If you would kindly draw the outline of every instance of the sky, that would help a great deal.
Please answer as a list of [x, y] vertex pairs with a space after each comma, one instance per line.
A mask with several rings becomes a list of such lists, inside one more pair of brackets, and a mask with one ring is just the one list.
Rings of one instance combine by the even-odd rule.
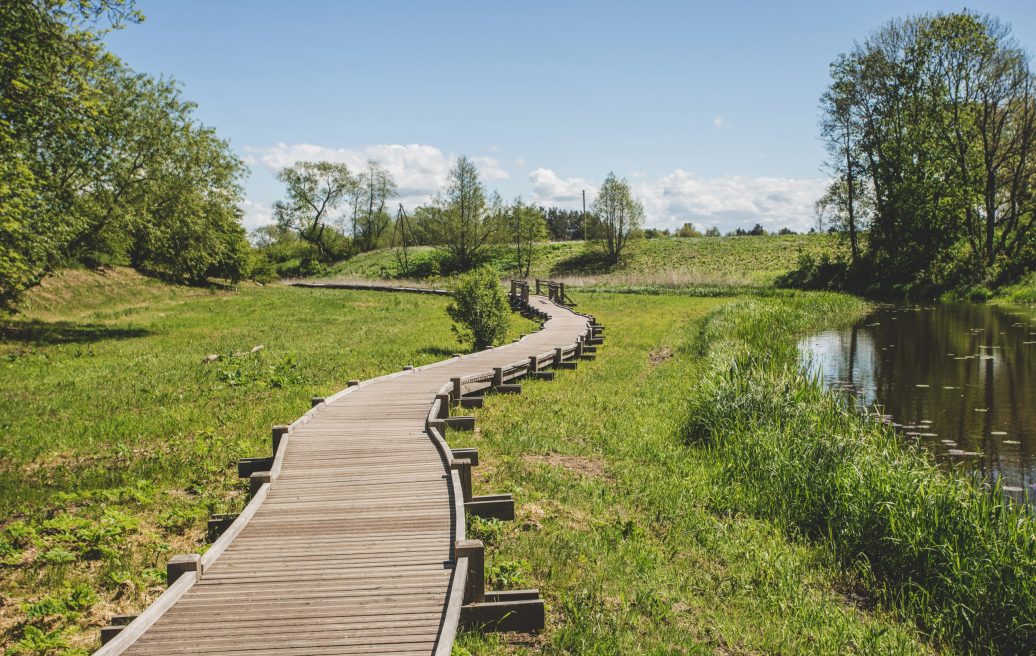
[[[108, 47], [134, 69], [179, 80], [186, 97], [198, 103], [197, 118], [218, 130], [250, 167], [242, 206], [249, 229], [272, 221], [271, 205], [284, 193], [275, 172], [300, 160], [334, 160], [359, 169], [369, 159], [379, 160], [396, 178], [402, 203], [409, 208], [428, 201], [441, 187], [452, 162], [462, 154], [476, 161], [485, 185], [510, 199], [578, 209], [584, 189], [591, 204], [598, 185], [610, 171], [627, 180], [644, 207], [646, 227], [676, 228], [687, 222], [726, 231], [759, 223], [768, 229], [808, 230], [815, 222], [813, 205], [825, 189], [824, 150], [818, 135], [818, 100], [828, 81], [828, 63], [889, 19], [925, 12], [961, 10], [965, 5], [934, 1], [780, 2], [480, 2], [137, 0], [147, 20], [107, 35]], [[1036, 47], [1036, 1], [973, 0], [966, 7], [1011, 22], [1017, 40], [1032, 53]]]

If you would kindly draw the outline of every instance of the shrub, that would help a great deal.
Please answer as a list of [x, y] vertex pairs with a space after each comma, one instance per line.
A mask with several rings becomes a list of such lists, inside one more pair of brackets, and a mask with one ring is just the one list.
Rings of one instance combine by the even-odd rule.
[[492, 345], [504, 338], [510, 325], [510, 307], [505, 293], [494, 271], [488, 268], [481, 268], [458, 277], [453, 289], [453, 301], [446, 309], [447, 313], [454, 322], [453, 329], [461, 341], [471, 342], [476, 351]]

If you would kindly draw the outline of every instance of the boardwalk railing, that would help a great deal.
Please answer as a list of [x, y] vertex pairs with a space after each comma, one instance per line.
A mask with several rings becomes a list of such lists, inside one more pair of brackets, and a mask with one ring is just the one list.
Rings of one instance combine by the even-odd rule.
[[553, 369], [575, 368], [578, 359], [593, 359], [603, 328], [590, 316], [576, 314], [556, 301], [528, 293], [528, 283], [512, 284], [512, 296], [521, 312], [542, 321], [540, 330], [511, 344], [361, 382], [355, 381], [332, 397], [315, 399], [310, 410], [290, 425], [273, 427], [271, 457], [242, 460], [238, 471], [249, 478], [250, 501], [238, 516], [214, 518], [211, 528], [215, 541], [205, 553], [174, 556], [167, 566], [168, 589], [139, 616], [118, 618], [102, 631], [101, 655], [272, 652], [279, 654], [384, 653], [449, 654], [458, 626], [510, 631], [536, 629], [544, 625], [544, 606], [537, 590], [487, 592], [484, 583], [484, 545], [465, 536], [465, 514], [513, 520], [514, 500], [507, 494], [474, 496], [470, 469], [479, 464], [477, 449], [450, 448], [445, 439], [448, 432], [474, 428], [474, 417], [451, 415], [454, 408], [480, 407], [486, 392], [520, 393], [519, 378], [553, 379]]

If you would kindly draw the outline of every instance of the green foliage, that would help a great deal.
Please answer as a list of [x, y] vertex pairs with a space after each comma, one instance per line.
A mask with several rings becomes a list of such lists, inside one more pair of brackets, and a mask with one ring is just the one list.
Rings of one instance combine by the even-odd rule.
[[530, 567], [526, 561], [492, 561], [485, 567], [485, 579], [487, 588], [496, 590], [519, 589], [526, 587], [527, 583], [524, 573]]
[[[141, 610], [165, 584], [164, 564], [171, 554], [203, 550], [206, 517], [212, 513], [239, 513], [246, 493], [233, 468], [238, 459], [269, 451], [269, 425], [293, 421], [309, 407], [309, 398], [342, 389], [352, 377], [364, 379], [395, 371], [404, 363], [427, 364], [461, 349], [443, 315], [445, 298], [357, 292], [335, 293], [246, 284], [232, 292], [171, 285], [120, 266], [106, 271], [64, 270], [25, 295], [21, 315], [0, 321], [0, 427], [4, 432], [0, 488], [0, 589], [4, 592], [0, 645], [27, 654], [51, 637], [72, 644], [64, 653], [95, 645], [97, 630], [111, 612]], [[98, 598], [91, 611], [78, 591], [82, 585]], [[533, 325], [521, 319], [511, 337]], [[43, 635], [23, 631], [35, 622]]]
[[25, 290], [36, 285], [59, 264], [72, 261], [88, 264], [127, 261], [193, 283], [212, 275], [237, 280], [245, 274], [247, 248], [237, 206], [244, 167], [225, 143], [194, 119], [194, 105], [182, 99], [175, 83], [134, 73], [101, 47], [102, 23], [117, 26], [142, 19], [129, 2], [90, 0], [75, 3], [16, 0], [3, 5], [0, 32], [0, 155], [0, 305], [11, 307]]
[[518, 198], [508, 210], [506, 220], [511, 236], [511, 240], [514, 245], [515, 263], [515, 272], [518, 277], [527, 278], [531, 271], [535, 249], [535, 244], [544, 240], [547, 234], [546, 222], [542, 213], [538, 208], [526, 205]]
[[[831, 65], [832, 83], [822, 99], [822, 131], [829, 150], [835, 180], [818, 206], [819, 214], [848, 235], [853, 269], [863, 266], [867, 272], [849, 276], [860, 285], [887, 294], [933, 294], [947, 289], [1010, 283], [1036, 267], [1036, 225], [1032, 189], [1036, 176], [1036, 111], [1036, 81], [1030, 68], [1029, 56], [1011, 35], [1010, 27], [996, 19], [967, 11], [927, 14], [887, 23]], [[859, 237], [866, 228], [866, 251], [862, 251]]]
[[541, 589], [548, 607], [547, 626], [533, 641], [517, 643], [504, 634], [462, 633], [459, 645], [482, 656], [525, 654], [702, 654], [723, 653], [807, 655], [938, 654], [941, 646], [926, 644], [917, 629], [878, 607], [854, 573], [843, 571], [827, 546], [789, 537], [778, 522], [751, 514], [751, 499], [725, 476], [726, 459], [715, 450], [686, 447], [684, 440], [689, 411], [687, 399], [708, 364], [695, 349], [703, 316], [728, 301], [691, 297], [581, 292], [579, 305], [607, 325], [608, 339], [595, 360], [550, 382], [524, 381], [522, 395], [495, 395], [476, 411], [480, 431], [466, 439], [479, 449], [483, 465], [476, 485], [484, 491], [516, 489], [516, 521], [505, 523], [488, 554], [490, 563], [518, 563], [522, 584]]
[[472, 343], [473, 350], [480, 350], [496, 344], [507, 335], [511, 321], [511, 312], [508, 300], [496, 274], [492, 269], [484, 267], [458, 276], [453, 285], [453, 295], [451, 303], [446, 307], [446, 312], [453, 321], [453, 330], [461, 341]]
[[892, 429], [862, 417], [851, 403], [829, 395], [797, 368], [796, 337], [806, 329], [853, 318], [860, 303], [847, 297], [811, 295], [739, 302], [716, 311], [700, 332], [698, 349], [714, 363], [708, 378], [692, 393], [687, 434], [692, 442], [708, 444], [724, 460], [726, 481], [739, 489], [757, 516], [778, 518], [793, 531], [828, 543], [845, 566], [873, 579], [870, 586], [886, 605], [912, 619], [933, 636], [970, 650], [1023, 654], [1036, 640], [1036, 582], [1026, 573], [1036, 568], [1036, 544], [1032, 539], [1034, 519], [1029, 505], [1010, 503], [998, 489], [981, 488], [966, 479], [939, 470], [923, 454], [902, 443]]
[[286, 185], [286, 200], [276, 202], [273, 209], [278, 226], [284, 230], [292, 230], [302, 239], [315, 247], [325, 264], [346, 257], [351, 249], [351, 241], [330, 222], [336, 218], [336, 210], [347, 202], [358, 184], [346, 165], [324, 161], [316, 162], [296, 162], [293, 166], [282, 169], [278, 174], [278, 179]]
[[503, 235], [504, 212], [499, 194], [488, 194], [479, 177], [477, 168], [471, 160], [462, 156], [450, 170], [445, 189], [433, 208], [424, 213], [415, 212], [415, 223], [422, 228], [418, 232], [427, 235], [431, 242], [442, 248], [449, 256], [450, 268], [457, 271], [466, 271], [481, 263], [485, 250]]
[[[617, 266], [609, 262], [605, 254], [583, 242], [542, 242], [534, 245], [533, 264], [529, 276], [544, 278], [595, 276], [583, 283], [609, 289], [677, 289], [691, 288], [705, 292], [708, 288], [720, 287], [723, 295], [731, 295], [730, 289], [756, 291], [761, 287], [772, 286], [776, 278], [795, 268], [803, 254], [818, 258], [827, 253], [831, 259], [843, 257], [844, 246], [839, 235], [808, 234], [800, 235], [758, 237], [750, 239], [726, 238], [673, 238], [661, 240], [642, 240], [635, 244]], [[448, 270], [447, 255], [431, 247], [411, 248], [411, 273], [405, 277], [390, 249], [361, 254], [335, 265], [327, 274], [332, 277], [379, 279], [384, 278], [433, 278]], [[514, 275], [514, 249], [498, 246], [487, 249], [485, 262], [499, 271], [500, 276]]]
[[613, 173], [609, 173], [602, 185], [592, 207], [594, 212], [601, 220], [600, 234], [594, 236], [603, 241], [610, 259], [613, 263], [618, 262], [630, 239], [636, 235], [643, 220], [644, 211], [640, 202], [634, 199], [627, 180], [618, 180]]

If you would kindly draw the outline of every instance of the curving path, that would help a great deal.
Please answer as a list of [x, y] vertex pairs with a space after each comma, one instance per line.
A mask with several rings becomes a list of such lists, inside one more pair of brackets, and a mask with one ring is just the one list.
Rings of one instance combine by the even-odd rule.
[[279, 442], [270, 472], [252, 475], [254, 497], [242, 514], [202, 557], [178, 557], [170, 567], [172, 583], [166, 593], [97, 652], [101, 656], [120, 654], [276, 654], [280, 656], [339, 654], [449, 654], [464, 601], [468, 558], [455, 547], [465, 537], [461, 476], [451, 464], [453, 455], [442, 439], [445, 393], [477, 390], [526, 373], [574, 356], [583, 337], [592, 336], [589, 318], [535, 295], [528, 305], [549, 316], [542, 330], [508, 345], [360, 383], [325, 400], [292, 425]]

